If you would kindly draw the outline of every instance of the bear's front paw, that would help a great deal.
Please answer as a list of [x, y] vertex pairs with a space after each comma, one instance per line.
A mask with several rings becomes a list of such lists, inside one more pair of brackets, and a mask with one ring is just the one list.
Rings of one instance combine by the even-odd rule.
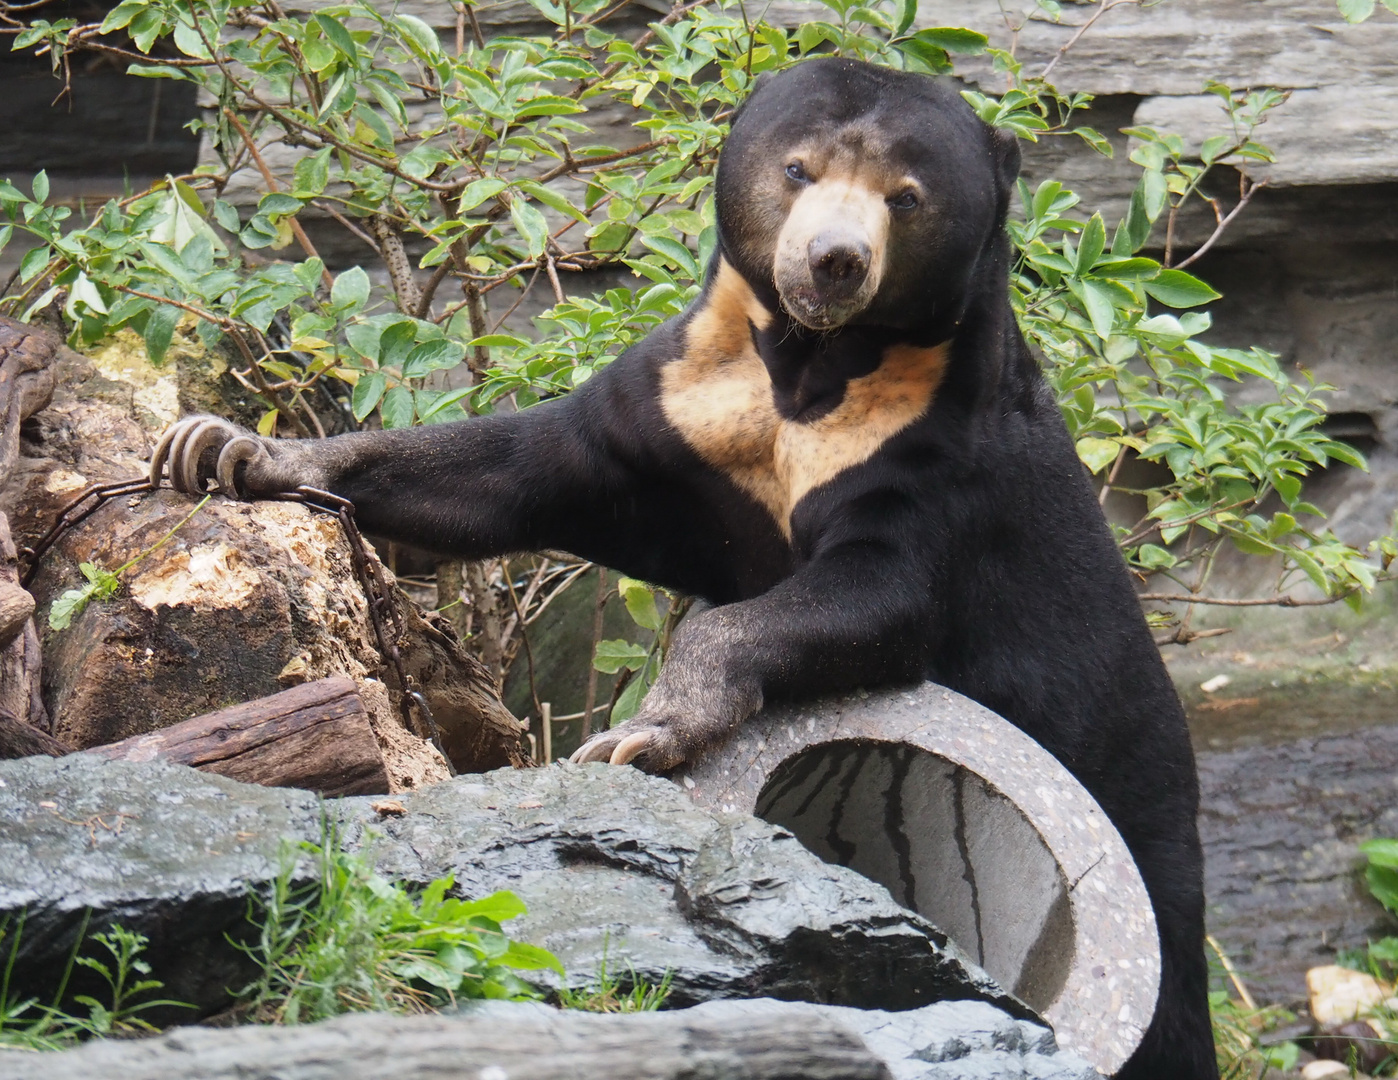
[[220, 493], [241, 498], [280, 493], [291, 488], [270, 481], [272, 458], [264, 440], [221, 418], [206, 416], [195, 416], [178, 421], [165, 432], [152, 455], [150, 477], [152, 484], [158, 485], [165, 472], [178, 492], [204, 495], [211, 480]]
[[574, 753], [570, 760], [575, 763], [594, 762], [608, 762], [615, 765], [632, 764], [646, 772], [659, 773], [675, 768], [685, 760], [685, 753], [675, 730], [669, 725], [643, 721], [639, 717], [594, 736]]

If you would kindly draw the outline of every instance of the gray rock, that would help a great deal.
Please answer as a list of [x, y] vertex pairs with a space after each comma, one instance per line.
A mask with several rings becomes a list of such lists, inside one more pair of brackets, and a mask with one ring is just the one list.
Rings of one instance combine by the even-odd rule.
[[823, 1016], [830, 1025], [844, 1026], [858, 1034], [872, 1051], [887, 1064], [895, 1080], [995, 1080], [1024, 1077], [1039, 1080], [1095, 1080], [1101, 1075], [1081, 1058], [1060, 1050], [1050, 1029], [1025, 1020], [1016, 1020], [988, 1003], [965, 1001], [935, 1003], [915, 1010], [896, 1012], [762, 1000], [709, 1002], [689, 1010], [690, 1015], [734, 1023], [750, 1022], [753, 1017], [797, 1016], [801, 1013]]
[[430, 1017], [352, 1016], [300, 1028], [184, 1029], [148, 1041], [95, 1043], [61, 1054], [0, 1057], [11, 1080], [83, 1080], [95, 1076], [121, 1076], [126, 1080], [227, 1080], [275, 1075], [280, 1080], [373, 1080], [410, 1074], [418, 1077], [605, 1078], [779, 1080], [1095, 1080], [1099, 1075], [1082, 1060], [1058, 1050], [1050, 1030], [1012, 1017], [984, 1002], [946, 1002], [898, 1013], [760, 999], [716, 1002], [667, 1013], [613, 1016], [561, 1013], [545, 1006], [496, 1002], [472, 1004], [453, 1014]]
[[[763, 995], [867, 1007], [909, 1008], [944, 999], [980, 998], [1025, 1019], [1034, 1013], [995, 984], [927, 921], [895, 904], [884, 889], [848, 870], [823, 864], [785, 831], [744, 815], [711, 813], [695, 808], [677, 787], [628, 769], [560, 767], [465, 776], [400, 798], [408, 814], [381, 820], [366, 798], [327, 801], [324, 812], [349, 847], [367, 849], [382, 870], [422, 883], [451, 871], [465, 895], [512, 888], [531, 909], [512, 932], [558, 953], [576, 985], [588, 983], [603, 963], [656, 982], [673, 969], [673, 1003]], [[319, 807], [309, 794], [251, 787], [174, 766], [79, 759], [28, 759], [0, 764], [0, 918], [26, 913], [14, 980], [16, 988], [40, 988], [54, 980], [89, 908], [93, 930], [118, 922], [151, 938], [149, 958], [170, 997], [195, 1004], [201, 1015], [216, 1010], [250, 972], [226, 936], [247, 933], [245, 892], [264, 886], [276, 871], [283, 843], [320, 837]]]
[[[68, 1052], [39, 1055], [0, 1051], [0, 1069], [9, 1080], [79, 1080], [120, 1076], [128, 1080], [394, 1080], [407, 1076], [429, 1080], [797, 1080], [890, 1080], [890, 1071], [849, 1028], [816, 1011], [807, 1012], [791, 1006], [735, 1017], [714, 1017], [695, 1011], [607, 1016], [499, 1006], [452, 1015], [404, 1016], [360, 1014], [302, 1027], [269, 1027], [232, 1029], [184, 1028], [148, 1041], [98, 1041]], [[1025, 1074], [1008, 1070], [994, 1073], [938, 1073], [934, 1075], [1017, 1078]]]

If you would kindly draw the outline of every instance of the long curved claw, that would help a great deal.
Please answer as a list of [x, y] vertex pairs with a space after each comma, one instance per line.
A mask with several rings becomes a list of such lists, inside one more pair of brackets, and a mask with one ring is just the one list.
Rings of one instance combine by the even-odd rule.
[[164, 474], [164, 467], [170, 451], [171, 446], [183, 425], [182, 423], [177, 423], [166, 430], [161, 437], [152, 454], [149, 477], [152, 487], [158, 487]]
[[177, 444], [177, 449], [172, 455], [171, 467], [172, 481], [177, 489], [189, 494], [205, 494], [206, 474], [201, 474], [201, 459], [207, 451], [217, 446], [228, 437], [229, 426], [220, 420], [208, 420], [188, 425], [187, 434]]
[[253, 460], [266, 451], [260, 442], [252, 437], [240, 435], [227, 443], [220, 452], [216, 467], [216, 479], [219, 491], [230, 496], [244, 497], [237, 484], [237, 472], [238, 466]]
[[583, 744], [570, 758], [571, 763], [579, 764], [596, 761], [609, 762], [614, 742], [605, 735], [600, 735]]
[[611, 765], [623, 765], [628, 763], [650, 745], [656, 732], [652, 730], [643, 730], [628, 735], [618, 743], [612, 752], [609, 760]]

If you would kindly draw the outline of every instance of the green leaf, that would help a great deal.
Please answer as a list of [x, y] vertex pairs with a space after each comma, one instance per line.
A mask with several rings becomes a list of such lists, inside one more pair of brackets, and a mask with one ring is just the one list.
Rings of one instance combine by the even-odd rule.
[[356, 420], [361, 422], [371, 414], [383, 396], [386, 388], [386, 378], [381, 372], [368, 372], [360, 375], [354, 387], [351, 401], [353, 414]]
[[572, 217], [581, 222], [587, 222], [587, 217], [583, 212], [573, 205], [561, 194], [533, 180], [523, 180], [518, 183], [518, 187], [551, 208], [567, 216]]
[[387, 391], [380, 405], [380, 413], [384, 429], [406, 428], [411, 426], [414, 415], [414, 407], [412, 394], [408, 387], [396, 386]]
[[149, 6], [151, 0], [122, 0], [124, 1], [107, 14], [100, 27], [99, 34], [105, 35], [129, 25], [133, 18]]
[[[424, 409], [419, 402], [418, 415], [420, 420], [425, 423], [434, 422], [445, 411], [458, 404], [470, 396], [475, 390], [474, 386], [459, 388], [439, 395], [432, 400], [431, 404]], [[449, 416], [444, 419], [453, 419]]]
[[986, 35], [964, 28], [948, 27], [920, 29], [913, 37], [916, 41], [943, 49], [948, 52], [969, 55], [979, 54], [984, 51], [988, 44]]
[[327, 39], [348, 59], [354, 62], [358, 60], [358, 49], [350, 32], [346, 26], [333, 16], [318, 11], [314, 16], [315, 21]]
[[1372, 862], [1366, 869], [1366, 880], [1372, 895], [1386, 908], [1391, 912], [1398, 914], [1398, 870]]
[[475, 917], [489, 919], [496, 923], [502, 923], [526, 914], [526, 907], [520, 898], [509, 890], [501, 890], [476, 900], [459, 902], [459, 906], [453, 910], [457, 918]]
[[620, 639], [600, 640], [595, 650], [593, 660], [593, 667], [604, 674], [615, 674], [624, 668], [634, 671], [639, 669], [645, 662], [648, 656], [648, 648]]
[[381, 366], [390, 367], [400, 366], [413, 349], [417, 333], [417, 325], [412, 321], [404, 319], [395, 322], [384, 328], [381, 334], [378, 349], [378, 361]]
[[1079, 276], [1087, 275], [1106, 247], [1106, 229], [1100, 213], [1095, 213], [1085, 226], [1079, 242], [1076, 264], [1076, 271]]
[[26, 283], [35, 277], [48, 265], [51, 255], [51, 249], [46, 245], [41, 245], [29, 250], [21, 260], [19, 269], [21, 282]]
[[566, 975], [565, 970], [557, 957], [549, 951], [540, 947], [520, 942], [511, 941], [499, 960], [502, 965], [522, 970], [535, 970], [550, 969], [562, 976]]
[[618, 583], [618, 591], [628, 611], [635, 622], [642, 627], [653, 631], [659, 629], [662, 619], [656, 606], [654, 590], [647, 583], [628, 577], [622, 577]]
[[1162, 267], [1154, 259], [1142, 258], [1114, 258], [1098, 262], [1092, 272], [1095, 277], [1119, 280], [1134, 280], [1157, 277]]
[[1325, 445], [1324, 450], [1329, 457], [1363, 471], [1368, 471], [1367, 461], [1361, 453], [1345, 444], [1336, 442], [1330, 442]]
[[331, 147], [325, 147], [319, 151], [298, 160], [293, 169], [293, 185], [296, 196], [301, 199], [321, 195], [328, 184]]
[[1376, 838], [1364, 842], [1359, 845], [1360, 852], [1364, 854], [1372, 864], [1390, 868], [1398, 869], [1398, 839], [1388, 838]]
[[241, 230], [242, 224], [237, 209], [229, 203], [221, 199], [214, 201], [212, 212], [215, 221], [228, 232], [236, 234]]
[[157, 305], [148, 315], [142, 333], [150, 362], [157, 366], [163, 363], [166, 352], [171, 342], [174, 330], [182, 313], [180, 309], [167, 304]]
[[301, 201], [293, 196], [282, 192], [275, 192], [264, 195], [259, 202], [258, 212], [270, 215], [282, 215], [293, 214], [299, 211], [302, 205]]
[[393, 17], [404, 32], [405, 36], [422, 58], [430, 60], [440, 57], [442, 52], [439, 38], [435, 30], [420, 18], [406, 14], [398, 14]]
[[465, 358], [465, 348], [457, 342], [444, 339], [439, 339], [421, 343], [410, 351], [403, 363], [402, 370], [404, 378], [420, 378], [433, 371], [454, 368]]
[[608, 718], [609, 726], [615, 726], [631, 718], [638, 710], [652, 681], [644, 677], [649, 665], [642, 673], [632, 678], [619, 697]]
[[334, 281], [331, 292], [331, 305], [342, 312], [356, 312], [362, 308], [367, 301], [370, 290], [370, 279], [362, 267], [356, 266], [340, 274]]
[[549, 235], [548, 224], [542, 213], [523, 198], [517, 198], [511, 201], [511, 217], [520, 234], [526, 240], [530, 257], [537, 258], [543, 254]]
[[459, 213], [465, 214], [487, 200], [499, 194], [507, 185], [505, 181], [494, 177], [486, 177], [472, 182], [463, 190], [458, 206]]
[[1115, 440], [1092, 437], [1078, 438], [1076, 443], [1077, 455], [1092, 474], [1098, 473], [1114, 463], [1121, 449], [1120, 444]]
[[79, 588], [66, 590], [51, 604], [47, 619], [50, 629], [63, 630], [70, 626], [72, 619], [80, 615], [92, 598], [92, 587], [90, 584]]
[[33, 198], [36, 202], [43, 203], [47, 201], [50, 191], [50, 185], [46, 170], [42, 170], [34, 176], [32, 183]]
[[1222, 296], [1201, 280], [1186, 272], [1172, 269], [1163, 269], [1156, 278], [1143, 282], [1144, 289], [1151, 297], [1172, 308], [1187, 308], [1217, 300]]
[[1115, 307], [1111, 293], [1104, 287], [1090, 280], [1083, 280], [1074, 284], [1079, 287], [1073, 291], [1079, 291], [1095, 333], [1104, 340], [1110, 339], [1115, 319]]
[[1337, 0], [1337, 6], [1342, 16], [1350, 23], [1360, 23], [1368, 19], [1373, 13], [1375, 9], [1375, 0]]
[[918, 0], [898, 0], [898, 16], [894, 32], [894, 37], [901, 37], [911, 27], [917, 12]]
[[1135, 558], [1137, 563], [1148, 570], [1157, 570], [1172, 567], [1178, 560], [1167, 550], [1153, 544], [1142, 544], [1137, 550]]

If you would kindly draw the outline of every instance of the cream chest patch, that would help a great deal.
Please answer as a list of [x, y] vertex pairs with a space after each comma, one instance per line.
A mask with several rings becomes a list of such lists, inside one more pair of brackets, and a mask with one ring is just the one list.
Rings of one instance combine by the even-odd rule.
[[792, 510], [806, 493], [867, 460], [888, 440], [922, 416], [930, 406], [945, 371], [948, 342], [929, 349], [902, 345], [888, 348], [878, 369], [848, 383], [841, 405], [810, 424], [786, 420], [777, 413], [767, 371], [753, 344], [749, 323], [765, 330], [773, 315], [759, 303], [741, 276], [727, 263], [722, 263], [708, 301], [687, 326], [686, 354], [661, 369], [661, 405], [666, 418], [704, 461], [721, 471], [768, 509], [788, 537]]

